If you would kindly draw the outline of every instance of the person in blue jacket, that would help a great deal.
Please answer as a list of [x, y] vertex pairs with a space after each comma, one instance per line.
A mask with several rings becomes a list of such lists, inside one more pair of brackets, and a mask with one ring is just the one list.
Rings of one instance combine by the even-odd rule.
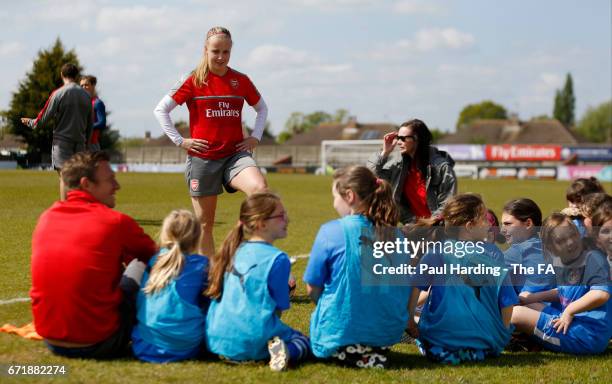
[[[598, 354], [606, 351], [612, 332], [612, 304], [610, 300], [611, 289], [609, 271], [605, 256], [598, 249], [586, 247], [578, 229], [570, 217], [560, 213], [553, 213], [545, 222], [541, 231], [542, 240], [546, 256], [552, 259], [558, 281], [558, 288], [536, 293], [520, 299], [523, 305], [515, 307], [512, 317], [512, 322], [518, 330], [532, 337], [547, 349], [571, 354]], [[561, 310], [541, 302], [558, 301], [561, 305]]]
[[[509, 200], [503, 207], [501, 232], [510, 246], [504, 253], [505, 263], [511, 273], [511, 281], [517, 293], [522, 296], [527, 296], [532, 293], [549, 290], [556, 286], [555, 274], [545, 273], [548, 262], [544, 260], [541, 241], [539, 235], [539, 228], [542, 224], [542, 214], [540, 208], [533, 200], [526, 198]], [[532, 273], [525, 272], [525, 268], [534, 268]]]
[[207, 284], [208, 258], [196, 253], [201, 235], [201, 226], [193, 213], [186, 210], [174, 210], [164, 219], [160, 236], [160, 252], [151, 259], [143, 277], [142, 286], [137, 298], [137, 323], [132, 332], [132, 347], [134, 354], [138, 359], [149, 362], [162, 363], [197, 358], [203, 350], [204, 340], [205, 319], [209, 301], [203, 294]]
[[235, 362], [267, 360], [272, 371], [281, 371], [306, 359], [310, 354], [310, 343], [307, 337], [281, 322], [281, 313], [290, 308], [289, 297], [290, 262], [286, 253], [272, 245], [274, 241], [286, 237], [289, 220], [287, 213], [279, 197], [273, 193], [261, 192], [249, 196], [241, 205], [239, 221], [225, 239], [212, 264], [207, 295], [212, 299], [206, 322], [207, 345], [209, 350], [223, 359]]
[[[317, 306], [311, 317], [310, 332], [313, 353], [317, 358], [328, 359], [341, 364], [360, 368], [375, 367], [385, 368], [387, 361], [386, 352], [390, 346], [399, 342], [407, 323], [407, 307], [410, 290], [409, 283], [393, 282], [383, 276], [370, 274], [373, 258], [372, 242], [388, 231], [390, 240], [400, 232], [396, 227], [399, 219], [399, 213], [393, 201], [391, 184], [378, 178], [367, 167], [355, 166], [334, 173], [332, 191], [334, 208], [342, 218], [328, 222], [321, 227], [314, 242], [304, 276], [308, 293]], [[399, 254], [389, 259], [384, 257], [379, 259], [386, 267], [410, 263], [409, 255]]]
[[102, 131], [106, 130], [106, 108], [104, 102], [99, 98], [96, 90], [97, 78], [92, 75], [86, 75], [81, 77], [80, 86], [88, 92], [91, 98], [93, 113], [93, 130], [89, 139], [88, 146], [88, 150], [92, 152], [99, 151], [101, 150], [100, 140]]
[[[485, 242], [489, 228], [486, 208], [480, 197], [474, 194], [459, 194], [448, 200], [440, 217], [418, 220], [417, 226], [432, 228], [430, 237], [443, 245], [425, 254], [420, 261], [418, 270], [423, 272], [415, 276], [415, 287], [412, 293], [409, 306], [410, 316], [409, 331], [416, 341], [421, 353], [431, 360], [448, 364], [457, 364], [467, 361], [482, 361], [488, 356], [498, 356], [512, 337], [510, 322], [513, 306], [519, 303], [513, 287], [509, 285], [502, 260], [497, 260]], [[418, 296], [425, 291], [429, 292], [417, 323], [415, 316]], [[460, 268], [465, 268], [465, 273], [456, 268]]]

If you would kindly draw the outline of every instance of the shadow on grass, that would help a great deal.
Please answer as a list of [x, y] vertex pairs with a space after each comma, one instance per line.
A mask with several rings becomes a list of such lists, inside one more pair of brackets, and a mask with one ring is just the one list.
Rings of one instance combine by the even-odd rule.
[[[550, 363], [566, 361], [574, 361], [581, 356], [545, 351], [540, 352], [524, 352], [516, 353], [506, 352], [498, 357], [490, 357], [481, 362], [467, 362], [457, 365], [463, 367], [493, 367], [506, 368], [530, 366], [537, 366]], [[416, 355], [403, 352], [391, 351], [388, 355], [389, 360], [387, 370], [417, 369], [425, 369], [432, 370], [453, 365], [449, 365], [433, 362], [419, 354]], [[599, 355], [590, 355], [587, 357], [605, 361], [612, 357], [612, 343], [605, 352]]]
[[155, 219], [139, 219], [135, 218], [135, 221], [141, 226], [153, 226], [160, 227], [162, 224], [163, 220]]
[[[163, 219], [139, 219], [135, 218], [135, 220], [139, 225], [144, 226], [148, 226], [161, 227], [162, 223], [163, 223]], [[223, 225], [227, 223], [223, 221], [216, 221], [215, 220], [214, 225]]]
[[308, 304], [312, 303], [312, 301], [308, 295], [295, 295], [290, 298], [291, 303], [300, 304]]

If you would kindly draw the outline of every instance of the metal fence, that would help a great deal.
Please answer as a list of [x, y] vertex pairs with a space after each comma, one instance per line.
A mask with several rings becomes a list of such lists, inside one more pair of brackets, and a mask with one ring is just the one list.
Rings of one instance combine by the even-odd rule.
[[[254, 152], [253, 156], [258, 165], [264, 167], [273, 166], [275, 162], [291, 156], [291, 165], [296, 166], [319, 166], [321, 146], [295, 146], [275, 145], [269, 146], [263, 145], [257, 147]], [[186, 155], [183, 149], [176, 147], [133, 147], [122, 150], [123, 162], [131, 164], [176, 164], [185, 162]]]

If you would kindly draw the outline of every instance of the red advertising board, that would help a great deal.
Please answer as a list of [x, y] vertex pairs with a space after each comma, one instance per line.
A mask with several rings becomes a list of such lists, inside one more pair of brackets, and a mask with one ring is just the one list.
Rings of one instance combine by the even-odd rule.
[[491, 161], [557, 161], [561, 159], [561, 146], [551, 145], [486, 145], [485, 150], [486, 160]]

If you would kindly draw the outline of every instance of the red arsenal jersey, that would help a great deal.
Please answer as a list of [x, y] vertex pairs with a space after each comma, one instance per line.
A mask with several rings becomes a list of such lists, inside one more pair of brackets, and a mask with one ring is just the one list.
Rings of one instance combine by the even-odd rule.
[[196, 156], [208, 159], [220, 159], [236, 153], [236, 145], [244, 139], [242, 129], [242, 110], [245, 99], [251, 107], [260, 101], [260, 94], [247, 76], [228, 67], [226, 74], [222, 76], [218, 76], [212, 73], [208, 74], [207, 83], [199, 87], [194, 86], [193, 73], [177, 84], [176, 88], [171, 91], [170, 95], [177, 104], [187, 103], [190, 119], [190, 132], [191, 138], [204, 139], [209, 142], [209, 149], [201, 155], [189, 151], [190, 156]]

